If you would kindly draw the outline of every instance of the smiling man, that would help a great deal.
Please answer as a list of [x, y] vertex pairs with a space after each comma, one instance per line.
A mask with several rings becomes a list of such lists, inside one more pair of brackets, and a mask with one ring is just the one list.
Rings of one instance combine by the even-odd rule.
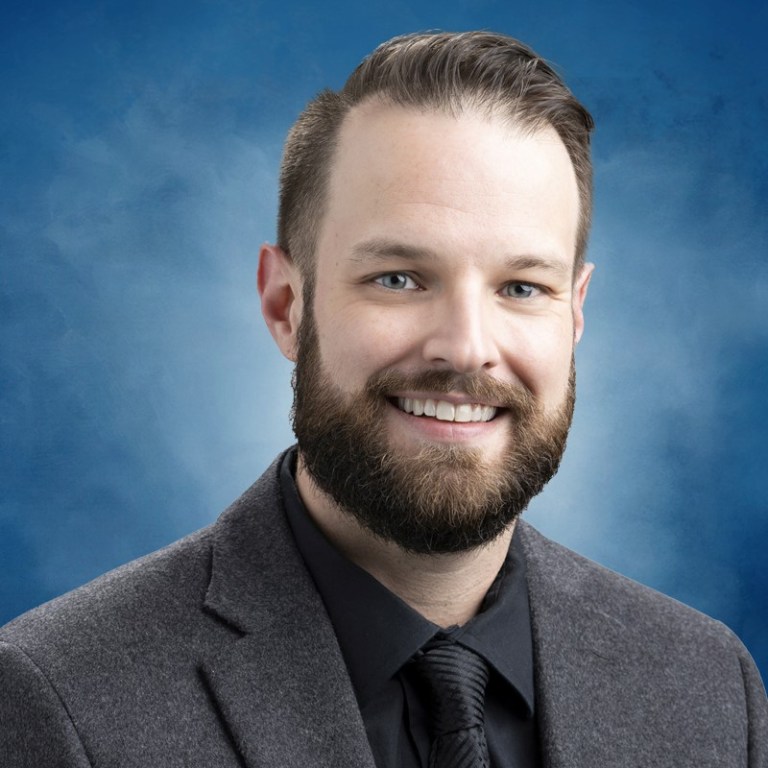
[[0, 630], [0, 761], [3, 766], [208, 766], [459, 767], [768, 766], [768, 705], [756, 667], [739, 641], [722, 625], [549, 542], [519, 518], [559, 467], [575, 402], [574, 349], [584, 330], [584, 305], [593, 266], [584, 261], [591, 206], [590, 117], [550, 67], [516, 40], [488, 33], [414, 35], [386, 42], [360, 65], [340, 92], [323, 92], [311, 102], [289, 134], [283, 159], [278, 243], [261, 249], [258, 280], [264, 318], [281, 351], [295, 363], [294, 429], [298, 440], [212, 527], [32, 612]]

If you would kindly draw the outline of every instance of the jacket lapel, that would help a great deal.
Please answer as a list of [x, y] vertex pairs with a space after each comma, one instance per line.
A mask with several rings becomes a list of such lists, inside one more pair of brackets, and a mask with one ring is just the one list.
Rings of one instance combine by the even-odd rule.
[[248, 768], [316, 766], [331, 768], [375, 768], [352, 686], [325, 608], [297, 551], [281, 507], [278, 478], [279, 459], [262, 478], [221, 517], [213, 550], [211, 578], [205, 604], [206, 609], [235, 628], [242, 636], [206, 657], [201, 670], [234, 742]]
[[637, 649], [628, 648], [627, 634], [621, 621], [610, 613], [610, 598], [588, 586], [594, 566], [588, 567], [584, 560], [544, 538], [529, 526], [521, 523], [519, 531], [526, 553], [536, 675], [536, 703], [545, 768], [595, 768], [624, 765], [621, 756], [632, 752], [631, 703], [633, 691], [622, 684], [627, 668], [637, 656]]

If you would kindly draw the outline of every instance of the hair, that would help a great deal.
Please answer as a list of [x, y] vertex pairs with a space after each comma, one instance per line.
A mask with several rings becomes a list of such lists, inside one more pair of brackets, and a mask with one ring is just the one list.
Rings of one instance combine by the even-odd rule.
[[468, 108], [500, 117], [531, 132], [549, 125], [557, 131], [566, 148], [574, 168], [579, 194], [579, 221], [577, 230], [574, 276], [583, 264], [591, 218], [592, 200], [592, 167], [590, 153], [590, 132], [595, 125], [588, 111], [579, 103], [554, 69], [525, 44], [505, 35], [476, 31], [460, 33], [424, 33], [396, 37], [380, 45], [358, 65], [340, 91], [323, 90], [308, 104], [288, 134], [281, 164], [277, 243], [297, 265], [311, 291], [316, 241], [324, 211], [331, 166], [343, 120], [354, 106], [376, 98], [387, 104], [426, 110], [445, 111], [456, 117]]

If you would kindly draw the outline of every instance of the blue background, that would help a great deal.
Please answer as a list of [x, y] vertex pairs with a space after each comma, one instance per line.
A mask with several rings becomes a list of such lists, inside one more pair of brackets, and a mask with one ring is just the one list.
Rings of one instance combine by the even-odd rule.
[[0, 208], [0, 430], [0, 622], [210, 522], [292, 440], [288, 424], [290, 367], [280, 358], [260, 320], [254, 277], [259, 243], [274, 239], [276, 176], [284, 133], [307, 99], [326, 84], [337, 88], [360, 58], [390, 35], [432, 28], [490, 28], [520, 37], [556, 64], [595, 117], [596, 217], [589, 258], [598, 264], [588, 303], [586, 335], [578, 350], [579, 400], [575, 425], [561, 472], [527, 514], [545, 533], [607, 565], [706, 611], [734, 627], [768, 674], [766, 444], [768, 421], [768, 299], [765, 57], [766, 4], [681, 2], [390, 2], [305, 4], [245, 2], [4, 2], [0, 14]]

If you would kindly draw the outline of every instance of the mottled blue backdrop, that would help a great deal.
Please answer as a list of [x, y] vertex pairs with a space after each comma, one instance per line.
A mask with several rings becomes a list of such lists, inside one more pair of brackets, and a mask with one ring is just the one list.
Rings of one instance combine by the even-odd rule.
[[595, 117], [596, 219], [589, 257], [598, 264], [587, 307], [587, 331], [578, 352], [579, 400], [575, 425], [562, 471], [528, 513], [547, 535], [724, 620], [739, 633], [768, 675], [766, 440], [768, 429], [768, 298], [765, 55], [766, 4], [754, 2], [558, 2], [378, 0], [309, 4], [230, 1], [6, 2], [0, 11], [0, 343], [0, 488], [0, 622], [209, 522], [289, 443], [290, 369], [277, 353], [260, 319], [254, 277], [259, 243], [274, 238], [277, 167], [284, 133], [307, 99], [325, 85], [337, 86], [363, 55], [390, 35], [416, 30], [490, 28], [520, 37], [556, 63]]

